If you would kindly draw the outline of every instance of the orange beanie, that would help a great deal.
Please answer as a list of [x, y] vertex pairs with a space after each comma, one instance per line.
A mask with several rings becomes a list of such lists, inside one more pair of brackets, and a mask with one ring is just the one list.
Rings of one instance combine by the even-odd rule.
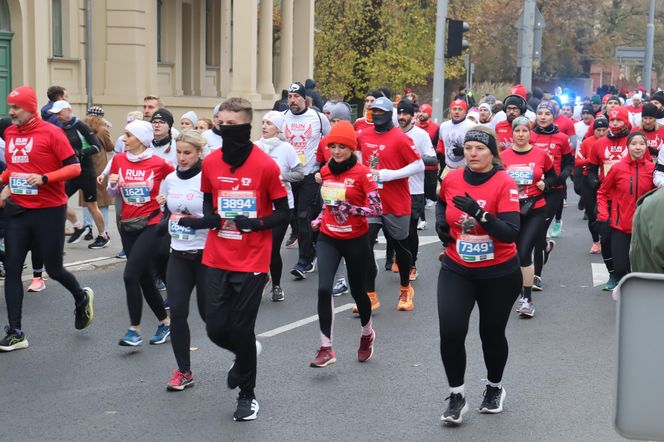
[[357, 150], [357, 140], [355, 131], [350, 122], [343, 120], [339, 120], [332, 128], [327, 137], [327, 141], [328, 145], [335, 144], [341, 144], [353, 150]]

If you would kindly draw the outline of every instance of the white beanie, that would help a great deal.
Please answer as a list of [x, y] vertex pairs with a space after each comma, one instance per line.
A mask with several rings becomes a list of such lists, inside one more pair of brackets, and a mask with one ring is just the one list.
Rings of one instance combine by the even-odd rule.
[[334, 107], [335, 103], [332, 103], [334, 102], [328, 100], [324, 105], [322, 110], [323, 112], [327, 111], [329, 112]]
[[154, 138], [154, 134], [152, 124], [146, 121], [138, 120], [134, 120], [125, 126], [125, 130], [135, 136], [145, 147], [150, 147], [152, 142]]
[[193, 125], [195, 126], [198, 120], [198, 118], [195, 112], [193, 111], [189, 111], [182, 115], [181, 119], [179, 120], [186, 119], [192, 122]]
[[279, 129], [280, 132], [283, 132], [284, 128], [285, 120], [283, 114], [280, 112], [272, 110], [265, 114], [262, 120], [267, 120], [271, 122], [275, 126]]
[[482, 108], [488, 109], [489, 115], [492, 115], [492, 110], [491, 106], [487, 103], [483, 103], [479, 105], [480, 110]]
[[636, 93], [632, 96], [633, 101], [635, 99], [642, 100], [642, 94], [640, 92], [638, 92]]

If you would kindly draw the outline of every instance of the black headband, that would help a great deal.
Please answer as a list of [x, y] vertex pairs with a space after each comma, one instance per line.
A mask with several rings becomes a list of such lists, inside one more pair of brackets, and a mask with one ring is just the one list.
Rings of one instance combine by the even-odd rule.
[[496, 140], [493, 136], [481, 130], [472, 129], [467, 132], [465, 136], [464, 143], [470, 141], [474, 141], [483, 144], [489, 148], [494, 156], [498, 156], [498, 152]]

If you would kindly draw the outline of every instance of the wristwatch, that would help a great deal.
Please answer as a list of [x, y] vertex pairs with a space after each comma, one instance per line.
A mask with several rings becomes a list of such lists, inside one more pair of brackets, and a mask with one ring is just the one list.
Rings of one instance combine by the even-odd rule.
[[488, 212], [484, 210], [480, 218], [480, 223], [486, 223], [487, 221], [487, 216]]
[[42, 183], [45, 184], [48, 182], [48, 177], [46, 175], [42, 175]]

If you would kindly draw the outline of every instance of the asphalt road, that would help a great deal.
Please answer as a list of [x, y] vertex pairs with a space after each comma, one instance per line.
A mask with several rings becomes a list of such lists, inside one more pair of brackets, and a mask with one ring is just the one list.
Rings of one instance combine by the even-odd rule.
[[[262, 340], [263, 351], [259, 359], [257, 395], [261, 408], [257, 422], [239, 423], [232, 422], [237, 392], [225, 389], [225, 375], [233, 357], [210, 342], [192, 304], [190, 323], [192, 331], [192, 366], [197, 386], [182, 393], [168, 393], [164, 387], [176, 364], [169, 344], [130, 349], [116, 344], [128, 326], [121, 267], [77, 273], [82, 283], [96, 289], [95, 321], [87, 331], [74, 331], [71, 296], [53, 281], [43, 293], [25, 295], [24, 327], [30, 342], [30, 349], [0, 355], [1, 440], [24, 441], [47, 440], [76, 441], [129, 440], [242, 440], [259, 441], [346, 440], [433, 441], [437, 440], [558, 441], [607, 441], [620, 439], [613, 429], [615, 306], [608, 294], [593, 286], [591, 262], [601, 263], [600, 257], [589, 257], [590, 237], [573, 201], [565, 212], [563, 231], [544, 274], [545, 292], [535, 293], [536, 317], [531, 320], [520, 320], [515, 312], [508, 325], [510, 356], [503, 381], [507, 394], [504, 414], [483, 416], [473, 411], [481, 404], [485, 373], [477, 327], [477, 311], [473, 315], [467, 342], [468, 357], [466, 392], [471, 410], [461, 428], [442, 427], [438, 418], [446, 406], [447, 384], [440, 358], [436, 301], [439, 243], [421, 246], [414, 312], [397, 312], [398, 276], [381, 270], [376, 286], [383, 305], [373, 318], [377, 336], [374, 358], [365, 365], [356, 361], [360, 325], [348, 309], [336, 315], [334, 339], [338, 362], [325, 369], [311, 369], [308, 364], [320, 343], [316, 320]], [[284, 275], [285, 303], [262, 302], [256, 333], [268, 332], [316, 314], [316, 273], [298, 283]], [[157, 325], [146, 305], [143, 326], [148, 335]], [[286, 271], [296, 260], [296, 251], [283, 249]], [[349, 295], [335, 299], [339, 308], [353, 302]], [[434, 237], [432, 225], [420, 235]], [[0, 318], [6, 318], [5, 304], [0, 302]]]

